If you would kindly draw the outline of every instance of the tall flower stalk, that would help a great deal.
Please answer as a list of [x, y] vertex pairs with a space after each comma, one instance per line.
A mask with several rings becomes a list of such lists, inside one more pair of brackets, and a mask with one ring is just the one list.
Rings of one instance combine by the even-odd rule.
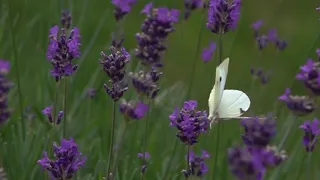
[[126, 74], [124, 70], [125, 65], [129, 62], [131, 58], [129, 54], [122, 46], [119, 50], [112, 46], [110, 46], [110, 55], [107, 55], [103, 52], [100, 53], [102, 58], [99, 60], [103, 70], [109, 78], [108, 83], [104, 84], [105, 92], [111, 97], [112, 101], [112, 116], [110, 141], [109, 152], [107, 174], [108, 179], [113, 179], [113, 174], [109, 174], [112, 172], [111, 168], [113, 160], [114, 135], [115, 134], [116, 112], [116, 102], [123, 96], [124, 92], [128, 90], [128, 85], [124, 82], [124, 78]]

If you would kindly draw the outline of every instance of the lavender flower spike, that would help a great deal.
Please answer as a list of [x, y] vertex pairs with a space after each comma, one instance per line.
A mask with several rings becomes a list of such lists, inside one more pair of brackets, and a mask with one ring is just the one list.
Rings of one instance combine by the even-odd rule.
[[71, 76], [77, 69], [79, 65], [72, 65], [72, 59], [80, 57], [80, 36], [79, 29], [75, 27], [69, 31], [71, 32], [67, 34], [67, 30], [64, 28], [59, 29], [59, 26], [55, 26], [50, 29], [49, 36], [49, 43], [46, 55], [48, 60], [50, 61], [54, 68], [51, 70], [51, 74], [57, 82], [63, 77], [67, 76]]
[[146, 73], [142, 71], [140, 71], [137, 73], [132, 73], [132, 72], [128, 75], [130, 76], [132, 80], [132, 84], [136, 91], [140, 96], [145, 96], [152, 99], [156, 96], [160, 89], [157, 85], [156, 83], [159, 79], [159, 78], [162, 73], [157, 72], [157, 70], [153, 68], [151, 72], [148, 72]]
[[61, 142], [61, 146], [59, 146], [54, 143], [53, 146], [53, 150], [55, 159], [52, 160], [48, 158], [47, 152], [44, 152], [43, 158], [37, 161], [38, 165], [39, 164], [45, 169], [49, 172], [50, 176], [54, 179], [60, 179], [64, 180], [67, 179], [71, 179], [80, 168], [81, 167], [83, 167], [86, 160], [86, 157], [82, 156], [82, 154], [78, 152], [78, 147], [76, 143], [74, 142], [72, 138], [68, 140], [63, 139]]
[[291, 95], [291, 90], [288, 88], [287, 87], [284, 94], [278, 97], [278, 99], [286, 103], [287, 106], [295, 115], [302, 116], [312, 113], [315, 109], [315, 103], [313, 99], [307, 96], [301, 96]]
[[184, 19], [187, 20], [191, 14], [192, 11], [198, 8], [199, 8], [203, 7], [203, 3], [204, 4], [202, 0], [184, 0], [185, 13], [184, 14]]
[[235, 29], [240, 15], [240, 11], [241, 1], [239, 0], [234, 0], [230, 3], [226, 0], [210, 0], [209, 3], [208, 17], [207, 28], [212, 32], [218, 34], [224, 34], [231, 30]]
[[193, 100], [189, 100], [189, 101], [184, 102], [184, 106], [180, 111], [176, 108], [173, 113], [169, 116], [170, 121], [170, 126], [172, 126], [176, 127], [178, 131], [176, 135], [183, 143], [190, 146], [196, 143], [197, 143], [197, 139], [200, 134], [202, 133], [206, 133], [208, 129], [209, 125], [209, 118], [208, 120], [206, 111], [200, 111], [196, 110], [197, 106], [197, 102]]
[[320, 123], [318, 119], [315, 119], [311, 122], [308, 120], [303, 123], [303, 124], [299, 127], [304, 130], [303, 143], [305, 145], [307, 153], [308, 152], [313, 152], [315, 145], [318, 140], [317, 138], [320, 134], [320, 129], [319, 125]]
[[0, 58], [0, 124], [2, 124], [8, 120], [11, 114], [11, 109], [8, 108], [8, 95], [9, 91], [12, 86], [12, 83], [6, 78], [6, 74], [9, 72], [10, 68], [10, 64], [8, 61], [2, 60]]
[[59, 125], [61, 121], [63, 116], [63, 111], [60, 111], [58, 114], [57, 118], [55, 119], [53, 119], [52, 110], [52, 106], [49, 106], [44, 109], [42, 111], [43, 114], [46, 115], [50, 123], [53, 123], [58, 125], [58, 123]]
[[319, 71], [320, 66], [320, 62], [315, 62], [311, 59], [308, 59], [306, 63], [302, 66], [300, 67], [300, 71], [296, 76], [297, 79], [303, 81], [306, 87], [315, 95], [320, 95], [320, 69]]

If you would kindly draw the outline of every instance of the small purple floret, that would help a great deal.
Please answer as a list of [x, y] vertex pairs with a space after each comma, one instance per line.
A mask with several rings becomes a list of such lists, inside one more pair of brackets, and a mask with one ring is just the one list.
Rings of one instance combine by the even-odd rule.
[[300, 127], [300, 128], [304, 130], [303, 143], [305, 147], [307, 152], [313, 152], [315, 145], [318, 140], [317, 138], [319, 137], [320, 133], [320, 129], [319, 125], [320, 123], [318, 119], [315, 119], [311, 122], [308, 120], [303, 123]]
[[210, 42], [209, 46], [203, 49], [201, 56], [201, 57], [205, 63], [206, 62], [207, 62], [211, 60], [215, 50], [216, 50], [216, 44], [214, 42]]

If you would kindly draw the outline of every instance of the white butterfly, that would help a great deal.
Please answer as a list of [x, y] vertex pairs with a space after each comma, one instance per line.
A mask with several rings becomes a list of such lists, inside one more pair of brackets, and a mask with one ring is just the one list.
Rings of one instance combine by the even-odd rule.
[[224, 89], [228, 72], [229, 58], [226, 58], [216, 69], [215, 85], [214, 85], [209, 97], [208, 103], [209, 105], [209, 118], [211, 122], [210, 127], [213, 122], [217, 122], [220, 118], [225, 120], [234, 118], [238, 118], [240, 116], [249, 109], [250, 105], [250, 100], [248, 96], [243, 92], [238, 90]]

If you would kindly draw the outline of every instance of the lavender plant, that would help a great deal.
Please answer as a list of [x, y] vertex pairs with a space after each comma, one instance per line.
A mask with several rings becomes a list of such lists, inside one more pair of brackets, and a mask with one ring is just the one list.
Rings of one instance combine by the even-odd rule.
[[0, 60], [0, 108], [1, 106], [0, 113], [0, 124], [4, 124], [7, 121], [11, 114], [11, 110], [8, 106], [8, 95], [9, 91], [12, 86], [12, 83], [6, 78], [6, 74], [8, 73], [10, 68], [10, 64], [9, 62], [4, 60]]

